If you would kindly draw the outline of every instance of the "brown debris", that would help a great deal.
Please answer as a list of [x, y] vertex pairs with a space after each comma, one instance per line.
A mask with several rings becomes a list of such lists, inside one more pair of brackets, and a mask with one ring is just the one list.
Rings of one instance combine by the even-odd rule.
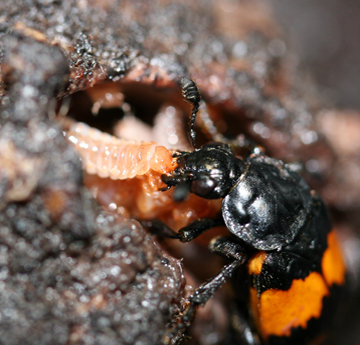
[[0, 236], [0, 283], [2, 292], [0, 296], [1, 321], [0, 326], [0, 342], [8, 344], [133, 344], [137, 343], [160, 344], [166, 332], [166, 326], [178, 312], [185, 284], [180, 262], [162, 252], [136, 221], [126, 220], [120, 216], [100, 211], [82, 184], [82, 171], [79, 159], [73, 148], [69, 146], [61, 131], [50, 115], [55, 111], [54, 97], [64, 85], [67, 74], [67, 61], [59, 48], [47, 45], [21, 33], [8, 34], [4, 39], [4, 52], [3, 69], [8, 87], [6, 106], [1, 109], [0, 145], [1, 187]]
[[[0, 146], [2, 149], [0, 155], [0, 160], [1, 164], [0, 171], [1, 180], [8, 184], [9, 188], [3, 196], [2, 202], [4, 203], [16, 201], [23, 201], [28, 198], [37, 186], [40, 174], [37, 173], [42, 170], [41, 159], [37, 158], [30, 158], [15, 149], [13, 143], [3, 140], [0, 142]], [[20, 166], [19, 162], [23, 163]]]

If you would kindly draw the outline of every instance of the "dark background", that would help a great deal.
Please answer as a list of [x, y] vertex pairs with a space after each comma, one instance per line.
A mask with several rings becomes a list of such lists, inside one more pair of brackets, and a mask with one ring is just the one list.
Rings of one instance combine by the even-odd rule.
[[359, 95], [360, 85], [360, 0], [272, 0], [275, 14], [285, 30], [290, 47], [298, 54], [305, 66], [309, 68], [315, 80], [320, 87], [337, 107], [360, 110], [360, 99]]
[[[309, 73], [319, 87], [320, 93], [324, 94], [335, 107], [360, 111], [360, 0], [271, 0], [275, 16], [282, 26], [290, 48], [299, 56], [304, 73]], [[360, 333], [359, 298], [356, 298], [351, 312], [343, 322], [347, 325], [342, 330], [338, 339], [334, 341], [334, 345], [347, 345], [360, 344]]]

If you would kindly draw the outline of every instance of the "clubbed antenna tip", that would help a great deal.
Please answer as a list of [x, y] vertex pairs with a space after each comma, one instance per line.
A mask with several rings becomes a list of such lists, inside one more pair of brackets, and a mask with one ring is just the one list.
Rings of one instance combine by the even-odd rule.
[[193, 105], [189, 123], [190, 128], [190, 132], [189, 133], [191, 142], [194, 149], [196, 149], [196, 144], [195, 139], [196, 135], [194, 129], [194, 125], [197, 113], [199, 108], [200, 102], [200, 94], [198, 89], [194, 81], [189, 78], [185, 77], [183, 77], [179, 81], [182, 89], [182, 93], [185, 100]]

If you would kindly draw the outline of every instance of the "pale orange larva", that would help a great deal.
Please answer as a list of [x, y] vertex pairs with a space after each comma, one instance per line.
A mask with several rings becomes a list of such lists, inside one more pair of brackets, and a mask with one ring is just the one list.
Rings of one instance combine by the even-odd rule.
[[85, 172], [85, 184], [102, 206], [109, 210], [116, 210], [124, 215], [147, 219], [156, 218], [160, 219], [175, 229], [181, 228], [199, 217], [214, 217], [222, 205], [218, 200], [209, 200], [190, 194], [188, 199], [180, 204], [173, 203], [172, 190], [164, 192], [159, 190], [167, 186], [161, 181], [161, 175], [169, 172], [176, 167], [170, 150], [153, 142], [142, 142], [123, 140], [100, 131], [83, 123], [77, 123], [67, 118], [61, 122], [67, 139], [73, 144], [81, 158]]
[[153, 142], [144, 142], [123, 140], [109, 134], [102, 132], [83, 123], [72, 122], [66, 132], [66, 136], [70, 142], [74, 145], [82, 160], [84, 168], [88, 174], [95, 174], [102, 178], [110, 178], [114, 180], [123, 180], [153, 173], [165, 174], [174, 169], [174, 160], [171, 153], [168, 149]]

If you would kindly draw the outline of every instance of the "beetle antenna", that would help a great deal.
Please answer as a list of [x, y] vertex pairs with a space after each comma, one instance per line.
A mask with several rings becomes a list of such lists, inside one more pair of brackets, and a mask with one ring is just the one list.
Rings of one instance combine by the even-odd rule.
[[180, 78], [180, 83], [182, 90], [182, 92], [183, 96], [187, 102], [191, 103], [193, 106], [189, 122], [190, 129], [189, 136], [190, 134], [190, 139], [194, 150], [196, 150], [196, 141], [195, 143], [196, 134], [194, 130], [194, 125], [195, 121], [198, 111], [200, 103], [200, 94], [198, 89], [194, 81], [189, 78], [185, 77]]

